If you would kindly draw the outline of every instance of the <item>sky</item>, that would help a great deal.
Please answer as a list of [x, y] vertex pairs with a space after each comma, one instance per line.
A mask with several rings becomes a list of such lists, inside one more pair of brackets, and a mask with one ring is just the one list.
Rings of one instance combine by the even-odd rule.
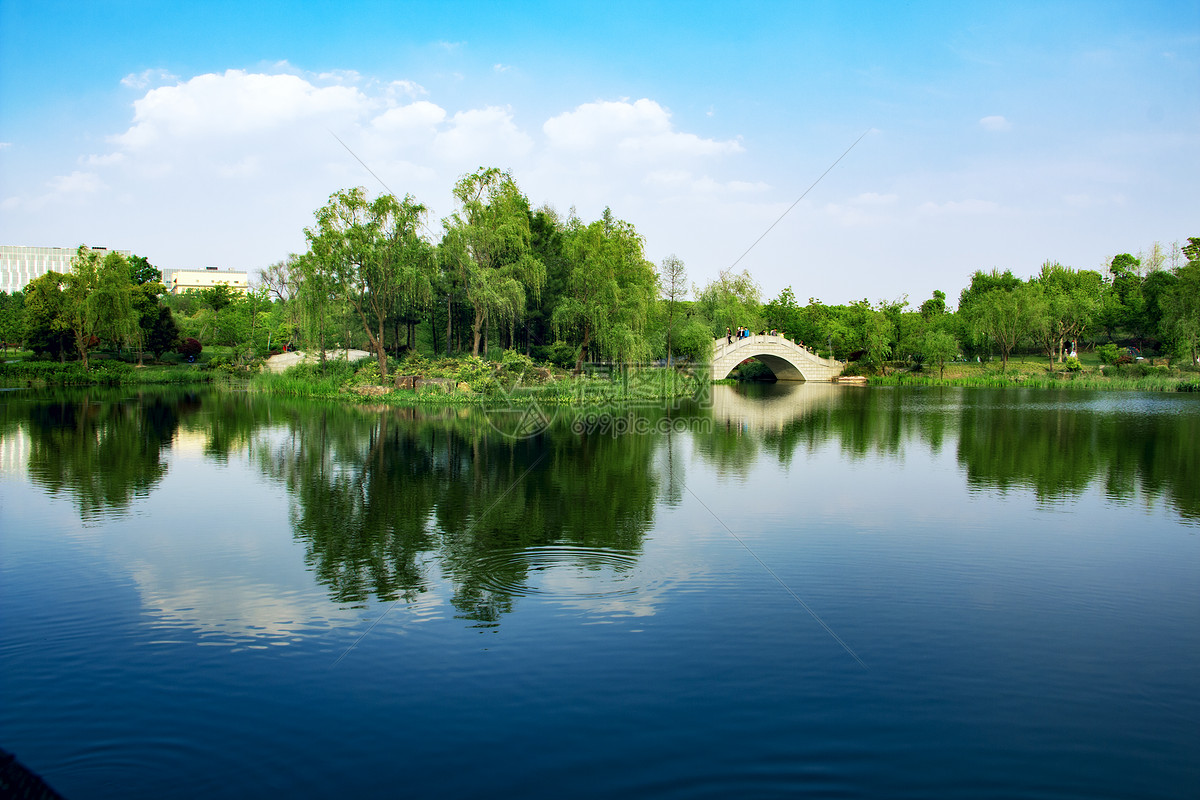
[[1110, 257], [1200, 235], [1200, 2], [966, 2], [552, 3], [404, 2], [278, 3], [31, 2], [0, 0], [0, 244], [76, 247], [79, 243], [134, 251], [161, 268], [219, 267], [254, 271], [306, 248], [304, 230], [332, 192], [353, 186], [414, 197], [428, 207], [428, 236], [439, 238], [458, 178], [482, 166], [509, 169], [532, 204], [592, 221], [606, 208], [638, 229], [651, 262], [677, 255], [694, 284], [705, 285], [725, 269], [750, 270], [768, 300], [790, 285], [799, 301], [921, 301], [940, 289], [954, 302], [974, 271], [996, 268], [1029, 277], [1048, 259], [1076, 268], [1102, 269]]

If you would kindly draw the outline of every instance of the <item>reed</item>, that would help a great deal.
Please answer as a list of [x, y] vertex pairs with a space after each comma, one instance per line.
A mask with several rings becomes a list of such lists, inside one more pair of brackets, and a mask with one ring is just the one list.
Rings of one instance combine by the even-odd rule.
[[1026, 388], [1151, 391], [1166, 392], [1200, 390], [1200, 380], [1188, 378], [1179, 373], [1149, 374], [1141, 376], [1127, 375], [1106, 375], [1102, 373], [1069, 374], [1064, 376], [1040, 374], [1010, 373], [991, 373], [942, 379], [919, 374], [906, 373], [869, 377], [869, 385], [880, 386], [934, 386], [1000, 388]]

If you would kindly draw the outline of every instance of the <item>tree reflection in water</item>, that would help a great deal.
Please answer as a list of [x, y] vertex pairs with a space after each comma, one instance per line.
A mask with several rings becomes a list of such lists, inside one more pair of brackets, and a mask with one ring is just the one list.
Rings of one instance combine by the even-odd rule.
[[292, 521], [297, 538], [305, 543], [308, 563], [338, 602], [363, 602], [369, 597], [413, 601], [430, 586], [433, 568], [454, 584], [452, 603], [464, 618], [492, 625], [513, 608], [514, 594], [501, 588], [523, 586], [532, 563], [527, 558], [492, 558], [497, 553], [518, 553], [568, 545], [576, 568], [612, 567], [604, 552], [638, 553], [652, 523], [660, 483], [653, 458], [659, 441], [651, 437], [576, 436], [565, 421], [536, 437], [516, 441], [494, 432], [477, 412], [426, 412], [385, 411], [370, 419], [354, 413], [323, 413], [293, 420], [292, 436], [275, 445], [263, 462], [269, 473], [286, 482], [295, 499]]
[[415, 601], [439, 579], [452, 584], [452, 604], [463, 617], [482, 625], [495, 625], [540, 571], [566, 566], [583, 573], [630, 569], [654, 523], [656, 503], [682, 503], [688, 468], [736, 476], [746, 475], [761, 458], [785, 465], [808, 452], [832, 445], [850, 459], [881, 457], [902, 461], [909, 447], [936, 452], [952, 446], [969, 487], [982, 491], [1032, 490], [1041, 501], [1067, 501], [1096, 484], [1110, 502], [1165, 502], [1186, 520], [1200, 522], [1200, 410], [1193, 397], [1035, 390], [885, 389], [793, 385], [759, 388], [715, 386], [713, 407], [680, 409], [670, 414], [695, 421], [689, 434], [654, 425], [667, 411], [638, 410], [650, 423], [626, 435], [575, 433], [567, 411], [535, 438], [516, 440], [496, 433], [477, 409], [421, 410], [374, 409], [275, 399], [244, 393], [167, 390], [15, 393], [6, 398], [0, 432], [5, 458], [27, 446], [27, 472], [34, 485], [71, 498], [83, 521], [100, 514], [123, 514], [160, 484], [171, 460], [163, 454], [181, 435], [200, 442], [205, 458], [222, 463], [234, 453], [247, 453], [267, 476], [285, 486], [292, 499], [291, 525], [314, 575], [337, 603], [361, 604], [371, 599]]
[[[1169, 394], [1031, 389], [883, 388], [778, 385], [714, 388], [716, 421], [712, 437], [699, 443], [698, 454], [721, 473], [746, 474], [758, 458], [771, 457], [786, 466], [798, 451], [831, 443], [852, 459], [883, 455], [903, 460], [906, 447], [919, 447], [937, 453], [946, 445], [953, 446], [970, 487], [996, 491], [1031, 489], [1041, 501], [1060, 501], [1074, 497], [1098, 482], [1109, 500], [1126, 504], [1139, 496], [1146, 503], [1164, 500], [1187, 520], [1200, 520], [1200, 406], [1193, 397]], [[751, 424], [753, 409], [774, 408]]]
[[167, 470], [161, 452], [172, 443], [181, 417], [195, 409], [194, 397], [186, 393], [138, 392], [130, 394], [101, 389], [84, 393], [67, 393], [27, 405], [29, 446], [28, 473], [32, 482], [53, 494], [69, 494], [84, 521], [100, 513], [126, 511], [135, 498], [147, 496], [161, 480]]

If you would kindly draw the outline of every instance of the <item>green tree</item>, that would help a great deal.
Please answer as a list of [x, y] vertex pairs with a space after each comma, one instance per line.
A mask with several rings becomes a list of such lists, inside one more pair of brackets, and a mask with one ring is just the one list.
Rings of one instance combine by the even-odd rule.
[[850, 351], [860, 351], [862, 360], [887, 374], [887, 361], [894, 352], [895, 326], [887, 312], [882, 309], [872, 308], [868, 300], [864, 299], [851, 304], [848, 308], [844, 320], [845, 327], [842, 332]]
[[939, 290], [935, 290], [930, 298], [922, 303], [919, 310], [922, 318], [928, 322], [933, 322], [947, 313], [945, 293]]
[[761, 289], [747, 270], [737, 273], [724, 269], [718, 277], [701, 289], [695, 290], [695, 307], [709, 323], [711, 338], [724, 337], [726, 328], [736, 329], [740, 326], [755, 330], [763, 326], [761, 303]]
[[170, 307], [157, 303], [151, 315], [143, 316], [141, 320], [143, 347], [154, 355], [156, 360], [161, 360], [164, 353], [176, 348], [180, 338], [179, 329]]
[[1065, 343], [1076, 340], [1087, 330], [1102, 309], [1104, 288], [1101, 275], [1094, 271], [1069, 269], [1056, 262], [1047, 261], [1042, 265], [1040, 273], [1031, 283], [1041, 295], [1037, 306], [1038, 318], [1034, 327], [1035, 337], [1050, 361], [1050, 368], [1053, 369], [1055, 355], [1062, 362]]
[[781, 291], [779, 296], [773, 299], [762, 307], [762, 311], [767, 328], [776, 329], [783, 335], [794, 337], [800, 336], [802, 325], [801, 310], [797, 304], [794, 293], [791, 286], [787, 286]]
[[576, 374], [580, 371], [591, 350], [598, 350], [617, 361], [628, 362], [645, 358], [649, 350], [644, 332], [657, 287], [657, 279], [653, 267], [643, 256], [643, 240], [629, 223], [614, 218], [607, 208], [601, 219], [586, 226], [574, 219], [568, 226], [566, 252], [572, 265], [565, 291], [554, 312], [554, 326], [559, 332], [572, 331], [581, 335], [575, 367]]
[[[136, 339], [139, 346], [138, 353], [140, 365], [142, 358], [142, 354], [145, 349], [155, 352], [150, 340], [155, 337], [155, 328], [159, 325], [162, 318], [161, 312], [165, 309], [169, 317], [170, 311], [160, 304], [159, 297], [165, 290], [164, 286], [156, 281], [130, 285], [130, 298], [133, 312], [137, 320], [138, 332]], [[170, 349], [170, 345], [164, 349]]]
[[545, 267], [532, 252], [529, 203], [509, 173], [495, 168], [481, 169], [460, 179], [453, 192], [461, 208], [443, 222], [445, 233], [441, 246], [441, 262], [455, 273], [460, 287], [474, 313], [472, 325], [472, 354], [477, 355], [487, 326], [492, 319], [510, 323], [523, 315], [530, 295], [538, 295], [545, 281]]
[[412, 307], [427, 305], [432, 297], [433, 251], [418, 233], [426, 209], [408, 195], [401, 201], [389, 194], [368, 201], [364, 188], [357, 188], [335, 192], [327, 204], [316, 212], [316, 225], [306, 230], [312, 256], [331, 278], [334, 290], [350, 304], [378, 360], [381, 378], [387, 379], [385, 327], [389, 317], [402, 305]]
[[947, 361], [951, 360], [958, 354], [959, 345], [956, 339], [949, 333], [943, 330], [931, 329], [925, 332], [920, 344], [921, 354], [925, 362], [938, 365], [939, 371], [939, 379], [944, 378], [944, 368]]
[[325, 362], [326, 342], [335, 303], [335, 276], [321, 260], [316, 258], [310, 251], [299, 257], [297, 263], [299, 278], [297, 285], [297, 299], [299, 303], [301, 328], [308, 343], [317, 345], [319, 364], [323, 370]]
[[1041, 313], [1040, 298], [1035, 288], [1018, 280], [1011, 288], [994, 288], [974, 296], [961, 310], [966, 316], [978, 342], [993, 345], [1000, 351], [1002, 362], [1002, 371], [1006, 371], [1009, 356], [1015, 348], [1030, 337]]
[[28, 347], [37, 355], [48, 355], [62, 361], [72, 346], [71, 338], [62, 319], [64, 302], [65, 274], [49, 271], [28, 283], [24, 295], [24, 330], [23, 337]]
[[672, 354], [672, 335], [674, 331], [679, 303], [687, 295], [687, 272], [683, 262], [673, 254], [665, 258], [659, 266], [658, 276], [660, 289], [666, 312], [666, 349], [667, 365], [671, 366]]
[[1189, 237], [1188, 245], [1182, 248], [1189, 261], [1175, 271], [1176, 282], [1162, 297], [1163, 312], [1161, 326], [1164, 336], [1172, 341], [1180, 354], [1187, 353], [1190, 365], [1200, 364], [1200, 237]]
[[16, 345], [24, 339], [25, 324], [24, 317], [24, 294], [19, 291], [10, 294], [0, 292], [0, 341], [6, 351], [11, 346]]
[[1140, 260], [1125, 252], [1116, 256], [1111, 261], [1108, 269], [1111, 280], [1110, 291], [1103, 306], [1100, 323], [1112, 341], [1120, 331], [1142, 342], [1147, 331], [1145, 324], [1146, 301], [1143, 291], [1143, 279]]
[[162, 283], [162, 272], [152, 265], [146, 257], [133, 254], [127, 260], [129, 267], [131, 284], [140, 285], [151, 283]]
[[531, 246], [535, 257], [543, 263], [546, 273], [543, 289], [527, 306], [525, 320], [527, 328], [526, 342], [527, 356], [535, 344], [544, 348], [553, 340], [553, 314], [566, 290], [571, 264], [566, 252], [566, 227], [552, 207], [544, 206], [530, 216]]
[[103, 339], [126, 344], [138, 335], [137, 318], [132, 306], [130, 268], [124, 257], [114, 251], [101, 258], [99, 253], [81, 245], [72, 263], [72, 271], [65, 276], [62, 311], [57, 324], [70, 333], [85, 370], [89, 367], [89, 352]]

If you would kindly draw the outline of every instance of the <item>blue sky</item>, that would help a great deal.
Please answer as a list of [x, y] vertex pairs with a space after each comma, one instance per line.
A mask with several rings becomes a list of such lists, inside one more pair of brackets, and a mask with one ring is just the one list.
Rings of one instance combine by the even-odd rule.
[[532, 3], [44, 3], [0, 1], [0, 243], [69, 246], [84, 243], [134, 250], [162, 267], [222, 266], [254, 270], [304, 247], [303, 228], [331, 192], [351, 185], [383, 190], [331, 134], [339, 136], [395, 193], [411, 193], [431, 208], [430, 231], [454, 210], [449, 191], [457, 177], [482, 165], [509, 168], [533, 203], [594, 220], [606, 205], [642, 232], [651, 261], [676, 253], [700, 285], [731, 265], [862, 132], [870, 132], [742, 261], [770, 298], [786, 285], [827, 302], [908, 297], [916, 304], [938, 288], [955, 298], [974, 270], [996, 267], [1029, 276], [1048, 258], [1075, 267], [1100, 268], [1110, 256], [1200, 235], [1195, 189], [1200, 173], [1200, 3]]

